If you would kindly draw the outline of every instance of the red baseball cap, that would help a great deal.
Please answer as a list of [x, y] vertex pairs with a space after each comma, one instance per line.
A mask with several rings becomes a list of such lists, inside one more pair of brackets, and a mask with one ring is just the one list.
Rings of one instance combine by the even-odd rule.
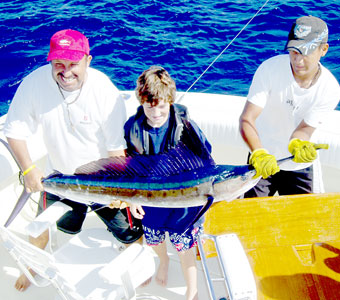
[[80, 61], [85, 54], [89, 56], [90, 51], [88, 39], [81, 33], [77, 31], [71, 29], [62, 30], [57, 32], [51, 37], [50, 44], [50, 50], [47, 59], [47, 61], [55, 60], [60, 59], [58, 60]]

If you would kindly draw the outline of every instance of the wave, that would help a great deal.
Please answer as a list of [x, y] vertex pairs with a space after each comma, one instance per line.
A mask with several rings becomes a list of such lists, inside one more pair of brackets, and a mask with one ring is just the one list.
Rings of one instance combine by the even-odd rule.
[[[97, 1], [90, 3], [84, 0], [71, 1], [41, 0], [23, 2], [18, 0], [11, 1], [3, 0], [0, 4], [0, 54], [2, 74], [0, 81], [0, 115], [5, 114], [12, 98], [22, 78], [38, 67], [45, 64], [51, 35], [60, 29], [71, 28], [84, 32], [89, 39], [93, 58], [92, 66], [106, 73], [120, 90], [134, 90], [137, 77], [145, 69], [154, 64], [161, 65], [168, 70], [176, 82], [179, 91], [184, 91], [191, 85], [226, 46], [257, 11], [265, 1], [251, 0], [244, 1], [212, 0], [157, 1], [153, 0], [140, 1], [130, 0]], [[302, 15], [311, 14], [322, 18], [328, 23], [330, 34], [330, 50], [322, 62], [340, 80], [340, 71], [338, 64], [340, 54], [338, 16], [338, 1], [269, 1], [262, 11], [250, 24], [191, 90], [197, 92], [205, 92], [246, 96], [253, 74], [260, 63], [271, 56], [283, 53], [287, 34], [294, 19]]]

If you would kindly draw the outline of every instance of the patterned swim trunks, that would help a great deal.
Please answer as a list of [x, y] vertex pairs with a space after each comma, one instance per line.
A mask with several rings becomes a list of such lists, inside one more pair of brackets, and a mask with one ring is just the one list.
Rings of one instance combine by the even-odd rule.
[[[203, 226], [201, 225], [194, 228], [190, 231], [183, 233], [169, 232], [169, 238], [172, 244], [176, 249], [179, 252], [184, 250], [188, 250], [193, 247], [197, 245], [197, 239], [199, 235], [203, 232]], [[146, 243], [150, 246], [155, 246], [165, 241], [166, 235], [166, 231], [157, 229], [152, 229], [143, 225], [145, 240], [146, 238]]]

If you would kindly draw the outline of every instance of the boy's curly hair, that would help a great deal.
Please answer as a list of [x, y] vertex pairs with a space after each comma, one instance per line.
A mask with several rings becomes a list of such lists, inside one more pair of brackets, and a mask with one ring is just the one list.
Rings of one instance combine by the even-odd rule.
[[174, 81], [169, 74], [165, 69], [159, 66], [152, 66], [141, 74], [137, 80], [137, 86], [135, 90], [136, 96], [140, 103], [149, 102], [152, 106], [156, 106], [160, 101], [164, 100], [170, 103], [170, 104], [174, 103], [176, 95], [176, 85]]

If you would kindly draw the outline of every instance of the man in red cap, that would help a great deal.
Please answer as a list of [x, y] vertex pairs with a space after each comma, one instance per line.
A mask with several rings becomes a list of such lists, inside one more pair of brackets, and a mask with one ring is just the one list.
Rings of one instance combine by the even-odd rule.
[[[105, 74], [90, 67], [91, 57], [88, 39], [81, 33], [74, 30], [68, 29], [57, 32], [53, 35], [50, 42], [50, 49], [47, 60], [51, 63], [35, 70], [24, 79], [18, 88], [9, 109], [4, 130], [9, 144], [20, 164], [23, 172], [26, 187], [28, 192], [34, 192], [43, 191], [41, 180], [43, 176], [48, 174], [55, 170], [67, 174], [73, 174], [76, 168], [89, 162], [110, 156], [123, 155], [126, 147], [124, 138], [123, 127], [126, 120], [126, 111], [124, 102], [119, 96], [119, 91]], [[95, 211], [117, 240], [126, 244], [133, 243], [142, 237], [143, 231], [139, 220], [135, 220], [133, 231], [129, 226], [126, 210], [112, 209], [106, 207]], [[87, 212], [88, 206], [65, 199], [61, 200], [71, 206], [73, 210], [65, 214], [57, 223], [59, 229], [67, 233], [73, 234], [80, 231]], [[39, 125], [42, 129], [44, 142], [48, 153], [48, 166], [44, 172], [35, 166], [28, 151], [26, 143], [27, 138], [35, 132]], [[44, 192], [39, 204], [39, 212], [45, 207], [56, 201], [60, 201], [59, 197]], [[36, 239], [30, 237], [31, 242], [41, 248], [45, 247], [49, 238], [47, 231]], [[30, 284], [25, 276], [21, 275], [16, 283], [16, 288], [21, 291], [25, 290]], [[91, 209], [96, 210], [100, 205], [93, 205]]]
[[[247, 101], [240, 119], [240, 133], [252, 152], [248, 160], [256, 170], [256, 176], [263, 176], [256, 186], [245, 194], [245, 197], [257, 197], [272, 196], [277, 192], [281, 195], [324, 192], [320, 165], [314, 145], [310, 140], [315, 129], [322, 124], [330, 111], [334, 110], [340, 99], [340, 87], [334, 76], [320, 62], [321, 57], [325, 56], [328, 50], [328, 28], [325, 22], [319, 18], [311, 16], [304, 16], [295, 21], [288, 36], [286, 47], [290, 54], [272, 57], [261, 64], [255, 74], [248, 94]], [[291, 155], [295, 156], [292, 162], [278, 166], [277, 160]]]

